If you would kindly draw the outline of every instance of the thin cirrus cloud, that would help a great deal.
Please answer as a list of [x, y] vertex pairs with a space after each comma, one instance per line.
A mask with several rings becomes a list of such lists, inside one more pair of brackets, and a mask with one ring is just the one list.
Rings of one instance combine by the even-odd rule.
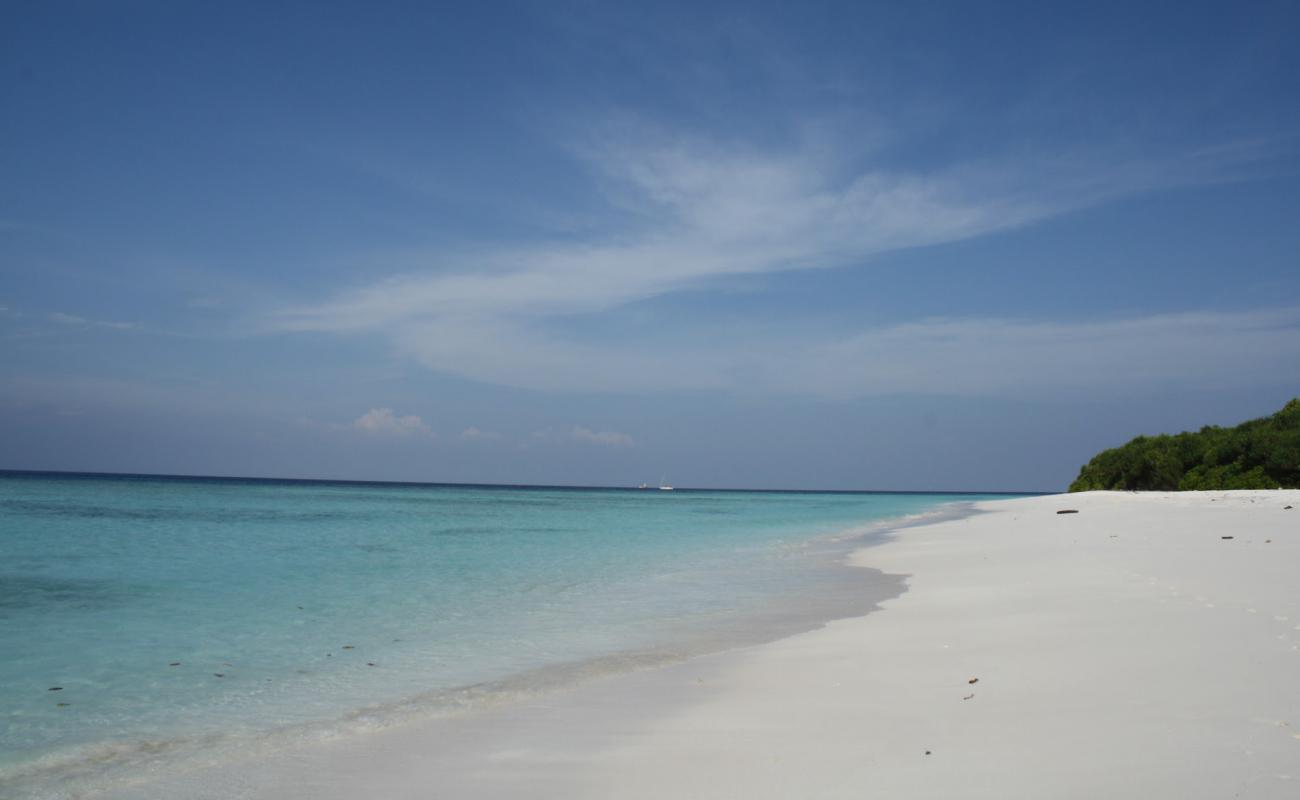
[[463, 441], [498, 441], [502, 439], [502, 434], [496, 431], [484, 430], [472, 426], [465, 429], [459, 434], [459, 438]]
[[574, 441], [606, 446], [621, 447], [629, 447], [636, 444], [630, 435], [615, 431], [595, 431], [576, 425], [569, 434]]
[[[348, 429], [378, 436], [402, 438], [416, 437], [435, 438], [435, 433], [421, 417], [414, 415], [397, 416], [390, 408], [378, 407], [369, 410], [351, 423]], [[575, 443], [611, 447], [630, 447], [635, 445], [634, 438], [623, 432], [593, 429], [576, 424], [570, 430], [558, 431], [550, 428], [533, 432], [530, 438], [531, 442], [552, 444]], [[505, 438], [500, 432], [480, 429], [474, 425], [461, 431], [457, 438], [464, 442], [499, 442]]]
[[1012, 392], [1074, 392], [1101, 385], [1124, 389], [1156, 385], [1208, 388], [1247, 382], [1266, 375], [1282, 381], [1300, 372], [1300, 307], [1236, 312], [1199, 312], [1160, 314], [1098, 321], [1058, 322], [988, 319], [933, 319], [874, 329], [840, 341], [812, 345], [798, 356], [779, 363], [780, 375], [772, 377], [772, 384], [813, 383], [829, 395], [851, 396], [890, 392], [944, 392], [958, 385], [966, 393], [993, 394]]
[[466, 332], [450, 327], [432, 337], [441, 367], [483, 381], [513, 382], [556, 392], [579, 387], [610, 391], [670, 389], [749, 389], [771, 393], [846, 398], [905, 392], [987, 394], [1031, 392], [1060, 393], [1104, 385], [1118, 391], [1159, 383], [1204, 386], [1300, 373], [1300, 311], [1300, 307], [1233, 312], [1192, 312], [1064, 322], [985, 318], [935, 318], [872, 328], [832, 340], [796, 335], [765, 341], [760, 349], [746, 332], [711, 331], [688, 346], [562, 344], [502, 326], [453, 340]]
[[132, 330], [138, 326], [134, 323], [115, 321], [108, 321], [92, 320], [82, 317], [62, 312], [53, 312], [48, 315], [48, 321], [62, 325], [84, 327], [98, 327], [119, 330]]
[[[554, 324], [576, 318], [599, 319], [631, 303], [744, 275], [858, 264], [887, 251], [952, 242], [1013, 228], [1121, 196], [1175, 185], [1232, 179], [1235, 168], [1262, 155], [1249, 145], [1128, 161], [1081, 157], [970, 163], [925, 172], [878, 168], [845, 171], [846, 154], [826, 155], [816, 147], [764, 152], [677, 137], [654, 140], [625, 135], [605, 138], [580, 151], [610, 200], [611, 215], [631, 220], [631, 231], [583, 243], [544, 243], [516, 248], [427, 254], [427, 265], [337, 295], [326, 302], [280, 309], [269, 321], [271, 329], [342, 334], [381, 332], [400, 352], [431, 369], [491, 383], [547, 390], [623, 391], [758, 388], [781, 392], [846, 395], [901, 391], [984, 391], [1000, 381], [965, 368], [970, 354], [1020, 365], [1055, 347], [1053, 364], [1038, 372], [1068, 378], [1111, 350], [1122, 360], [1133, 356], [1112, 332], [1140, 328], [1169, 350], [1188, 352], [1175, 339], [1192, 318], [1155, 316], [1110, 323], [1048, 323], [992, 319], [928, 320], [819, 340], [787, 331], [761, 340], [616, 344], [596, 336], [555, 333]], [[1250, 316], [1228, 315], [1219, 320], [1237, 332], [1221, 348], [1257, 344]], [[1073, 348], [1076, 340], [1092, 340], [1101, 350]], [[1021, 369], [1019, 379], [1043, 383]]]
[[531, 438], [533, 442], [562, 443], [566, 442], [611, 447], [631, 447], [635, 445], [633, 437], [625, 433], [616, 431], [598, 431], [576, 425], [567, 431], [557, 431], [550, 428], [533, 432]]

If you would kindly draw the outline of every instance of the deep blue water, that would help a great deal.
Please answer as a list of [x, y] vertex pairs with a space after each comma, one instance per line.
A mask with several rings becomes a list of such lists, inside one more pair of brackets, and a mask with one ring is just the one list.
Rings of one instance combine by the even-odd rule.
[[865, 610], [864, 573], [840, 565], [843, 554], [872, 522], [925, 512], [968, 495], [599, 490], [0, 473], [0, 785], [29, 789], [71, 778], [92, 783], [97, 773], [193, 748], [293, 735], [334, 735], [413, 713], [438, 713], [537, 688], [585, 671], [626, 668], [742, 642], [778, 630]]

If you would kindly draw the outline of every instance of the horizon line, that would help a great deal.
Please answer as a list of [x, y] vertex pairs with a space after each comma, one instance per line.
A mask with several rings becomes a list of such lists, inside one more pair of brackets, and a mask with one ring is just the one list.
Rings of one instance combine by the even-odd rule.
[[[658, 485], [644, 488], [630, 485], [543, 484], [353, 479], [189, 474], [185, 473], [152, 473], [0, 468], [0, 476], [58, 476], [76, 478], [191, 480], [337, 484], [344, 485], [403, 486], [552, 490], [631, 491], [658, 491]], [[674, 487], [674, 491], [697, 492], [806, 493], [829, 494], [901, 494], [1000, 495], [1030, 496], [1056, 494], [1061, 492], [994, 490], [945, 490], [831, 489], [702, 487]]]

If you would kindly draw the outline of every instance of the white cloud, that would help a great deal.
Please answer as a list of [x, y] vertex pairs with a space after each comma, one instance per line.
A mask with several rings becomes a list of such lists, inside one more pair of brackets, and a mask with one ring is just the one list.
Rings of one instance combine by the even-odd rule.
[[600, 312], [634, 301], [689, 287], [713, 278], [800, 268], [836, 266], [888, 250], [952, 241], [1019, 225], [1059, 210], [1064, 201], [1035, 197], [990, 169], [920, 176], [868, 171], [845, 181], [828, 166], [802, 154], [726, 153], [701, 145], [673, 144], [654, 148], [609, 147], [591, 158], [603, 176], [616, 183], [645, 220], [645, 231], [629, 238], [575, 245], [542, 245], [470, 255], [430, 254], [426, 272], [402, 274], [344, 294], [325, 304], [284, 309], [273, 322], [280, 329], [344, 332], [443, 323], [484, 328], [507, 321], [528, 322], [568, 314]]
[[570, 431], [559, 431], [549, 428], [532, 432], [531, 439], [536, 442], [573, 442], [603, 446], [620, 447], [631, 447], [636, 443], [630, 435], [615, 431], [595, 431], [582, 426], [574, 426]]
[[1300, 308], [1244, 311], [1160, 314], [1101, 321], [1061, 322], [980, 318], [927, 320], [869, 330], [837, 341], [809, 344], [772, 362], [773, 371], [757, 379], [782, 392], [804, 384], [832, 396], [857, 396], [897, 392], [980, 393], [1075, 391], [1099, 387], [1125, 392], [1141, 387], [1177, 385], [1206, 388], [1244, 382], [1270, 375], [1283, 382], [1300, 373]]
[[460, 439], [466, 441], [495, 441], [499, 440], [503, 437], [499, 432], [487, 430], [487, 431], [472, 426], [462, 431], [459, 435]]
[[[995, 320], [931, 320], [817, 341], [790, 333], [745, 341], [700, 339], [688, 345], [659, 342], [614, 342], [555, 330], [557, 322], [615, 311], [636, 301], [739, 276], [861, 263], [887, 251], [957, 241], [1019, 226], [1114, 197], [1171, 185], [1224, 179], [1232, 166], [1250, 158], [1250, 148], [1149, 159], [1037, 158], [1018, 153], [1015, 159], [909, 172], [871, 166], [845, 170], [854, 153], [825, 154], [815, 146], [765, 151], [680, 137], [647, 138], [619, 133], [605, 136], [582, 151], [616, 207], [635, 221], [634, 230], [581, 244], [555, 243], [463, 253], [430, 252], [399, 274], [340, 294], [327, 302], [282, 309], [269, 322], [274, 329], [341, 333], [379, 331], [401, 352], [432, 369], [492, 383], [556, 391], [639, 391], [661, 389], [722, 389], [761, 384], [777, 390], [832, 394], [904, 390], [937, 384], [959, 392], [990, 381], [956, 379], [970, 372], [962, 360], [942, 367], [963, 341], [1001, 349], [967, 353], [978, 362], [996, 353], [1022, 354], [1066, 330], [1048, 323]], [[1093, 352], [1066, 348], [1073, 359], [1088, 362]], [[1080, 328], [1087, 337], [1112, 328]]]
[[898, 393], [1059, 393], [1101, 387], [1119, 393], [1156, 385], [1206, 387], [1225, 382], [1243, 382], [1270, 375], [1280, 380], [1300, 373], [1300, 308], [1229, 312], [1202, 312], [1148, 315], [1099, 321], [1064, 321], [992, 318], [938, 318], [863, 329], [836, 337], [794, 332], [761, 339], [745, 330], [704, 330], [682, 342], [639, 345], [586, 343], [566, 346], [503, 328], [490, 337], [466, 340], [463, 349], [445, 352], [446, 361], [468, 376], [556, 391], [574, 388], [613, 390], [682, 389], [745, 390], [842, 398]]
[[576, 441], [581, 442], [606, 446], [627, 447], [635, 445], [632, 437], [624, 433], [613, 431], [595, 431], [579, 426], [575, 426], [570, 433], [571, 438]]
[[82, 317], [61, 312], [53, 312], [48, 315], [48, 319], [52, 322], [64, 325], [88, 327], [100, 327], [118, 330], [129, 330], [138, 327], [134, 323], [111, 321], [104, 321], [90, 320]]
[[398, 417], [390, 408], [373, 408], [355, 420], [352, 424], [353, 428], [367, 433], [402, 437], [413, 436], [433, 436], [432, 430], [419, 416], [409, 415]]

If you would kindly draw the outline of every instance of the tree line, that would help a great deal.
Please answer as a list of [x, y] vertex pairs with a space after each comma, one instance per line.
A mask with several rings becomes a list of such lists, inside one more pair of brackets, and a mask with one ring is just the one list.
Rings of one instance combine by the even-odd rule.
[[1300, 398], [1296, 398], [1271, 416], [1248, 421], [1234, 427], [1205, 426], [1196, 432], [1183, 432], [1175, 435], [1139, 436], [1122, 446], [1102, 451], [1084, 465], [1068, 491], [1109, 490], [1206, 490], [1300, 488]]

